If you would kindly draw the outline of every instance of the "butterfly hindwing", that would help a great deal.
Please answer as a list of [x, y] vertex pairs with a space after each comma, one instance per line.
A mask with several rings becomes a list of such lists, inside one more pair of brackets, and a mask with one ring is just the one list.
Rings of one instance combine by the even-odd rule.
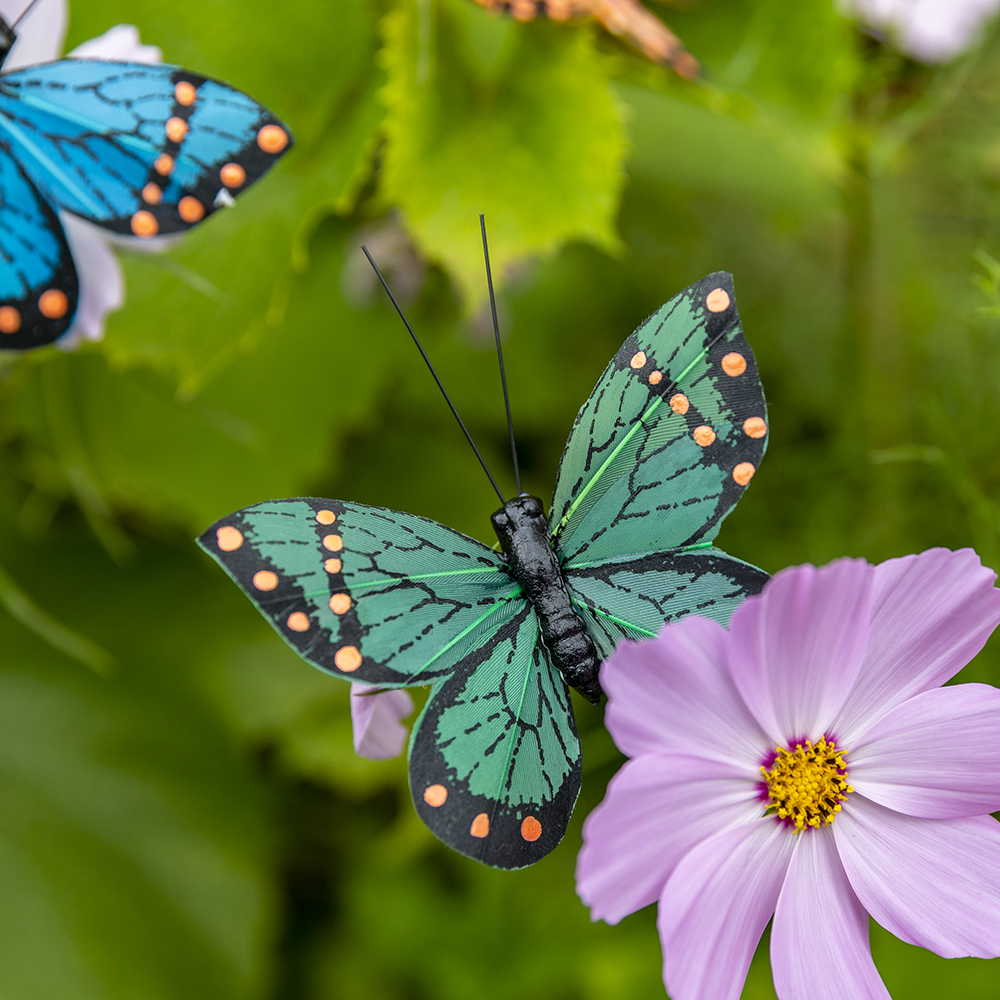
[[78, 295], [78, 280], [65, 234], [57, 216], [6, 149], [0, 144], [0, 262], [0, 349], [26, 349], [50, 343], [66, 332], [76, 310]]
[[649, 552], [662, 552], [710, 542], [756, 471], [766, 447], [767, 413], [755, 360], [741, 329], [730, 275], [721, 272], [708, 276], [673, 298], [638, 328], [620, 349], [578, 415], [560, 463], [550, 521], [563, 568]]
[[606, 658], [621, 639], [645, 639], [656, 635], [665, 624], [690, 614], [708, 617], [726, 626], [732, 613], [747, 596], [759, 593], [768, 579], [768, 574], [717, 549], [711, 547], [679, 552], [652, 553], [626, 560], [610, 560], [565, 572], [566, 583], [575, 609], [585, 621], [600, 655]]
[[432, 521], [414, 515], [333, 500], [299, 498], [259, 503], [220, 520], [199, 537], [199, 545], [221, 564], [284, 639], [311, 664], [342, 678], [387, 686], [427, 685], [442, 677], [526, 602], [503, 568], [500, 557], [487, 546]]
[[0, 78], [0, 133], [33, 182], [55, 205], [118, 233], [145, 237], [183, 231], [206, 217], [262, 175], [293, 142], [287, 127], [252, 99], [225, 84], [177, 67], [85, 59], [67, 59], [9, 73]]
[[450, 676], [435, 685], [411, 737], [409, 759], [411, 793], [419, 816], [442, 841], [465, 855], [497, 868], [516, 869], [535, 863], [561, 842], [580, 788], [581, 752], [568, 690], [560, 674], [552, 666], [540, 640], [537, 616], [527, 601], [522, 601], [515, 616], [494, 631], [488, 640], [460, 661]]

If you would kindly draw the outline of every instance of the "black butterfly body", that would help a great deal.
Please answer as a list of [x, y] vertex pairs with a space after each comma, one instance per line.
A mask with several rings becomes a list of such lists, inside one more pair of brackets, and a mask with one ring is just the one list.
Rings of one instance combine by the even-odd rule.
[[336, 500], [301, 498], [256, 503], [216, 522], [199, 539], [291, 646], [313, 665], [338, 677], [388, 687], [431, 685], [431, 694], [410, 738], [410, 789], [417, 812], [438, 837], [460, 852], [494, 867], [514, 869], [535, 863], [561, 841], [581, 785], [581, 755], [567, 682], [593, 701], [600, 697], [597, 668], [619, 640], [652, 637], [668, 622], [693, 612], [724, 622], [745, 596], [759, 592], [768, 575], [714, 547], [712, 539], [758, 468], [767, 443], [766, 407], [753, 355], [743, 335], [728, 273], [715, 273], [687, 288], [650, 317], [623, 343], [578, 415], [560, 463], [549, 519], [535, 496], [516, 496], [492, 516], [502, 553], [423, 517]]

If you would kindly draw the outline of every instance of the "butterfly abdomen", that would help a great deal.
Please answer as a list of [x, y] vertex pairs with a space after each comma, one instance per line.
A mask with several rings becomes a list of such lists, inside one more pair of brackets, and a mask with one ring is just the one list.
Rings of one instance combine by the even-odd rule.
[[573, 609], [557, 559], [549, 540], [548, 524], [541, 501], [533, 496], [521, 495], [506, 502], [502, 508], [492, 515], [492, 522], [508, 562], [507, 570], [532, 603], [538, 616], [543, 641], [554, 663], [568, 683], [596, 705], [602, 694], [597, 677], [601, 660], [583, 620]]

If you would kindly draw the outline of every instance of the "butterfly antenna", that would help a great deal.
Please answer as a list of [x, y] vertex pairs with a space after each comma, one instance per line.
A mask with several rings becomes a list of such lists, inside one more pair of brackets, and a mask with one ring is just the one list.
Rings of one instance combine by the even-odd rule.
[[32, 0], [14, 22], [8, 27], [13, 31], [17, 26], [39, 1], [40, 0]]
[[506, 502], [489, 469], [441, 382], [428, 357], [401, 308], [368, 250], [366, 246], [362, 245], [362, 249], [369, 262], [392, 303], [407, 329], [436, 383], [452, 413], [490, 481], [502, 504]]
[[518, 496], [522, 492], [509, 397], [502, 352], [494, 290], [492, 279], [484, 215], [480, 213], [480, 221], [486, 270], [499, 367], [505, 405], [516, 486]]

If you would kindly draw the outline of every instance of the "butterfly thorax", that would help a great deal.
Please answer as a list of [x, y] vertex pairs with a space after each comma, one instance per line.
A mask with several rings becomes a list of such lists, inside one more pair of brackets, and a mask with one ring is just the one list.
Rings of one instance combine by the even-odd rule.
[[523, 494], [508, 501], [491, 519], [507, 561], [507, 571], [528, 597], [537, 613], [543, 641], [554, 663], [568, 683], [596, 705], [602, 693], [598, 681], [600, 659], [583, 619], [575, 612], [551, 541], [542, 502], [536, 497]]
[[0, 19], [0, 66], [1, 68], [16, 40], [16, 35], [14, 31], [1, 16]]

